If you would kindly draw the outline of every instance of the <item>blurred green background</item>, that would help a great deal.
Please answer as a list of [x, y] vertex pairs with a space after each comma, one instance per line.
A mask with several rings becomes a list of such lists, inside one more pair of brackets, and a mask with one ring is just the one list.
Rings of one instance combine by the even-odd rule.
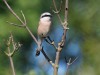
[[[67, 75], [66, 70], [67, 72], [66, 67], [67, 65], [64, 60], [64, 57], [73, 57], [71, 58], [80, 57], [75, 62], [69, 69], [69, 75], [100, 75], [100, 58], [99, 60], [100, 54], [100, 0], [69, 0], [68, 22], [70, 28], [67, 33], [67, 38], [65, 47], [61, 54], [61, 58], [59, 70], [59, 75]], [[41, 53], [41, 56], [37, 57], [35, 57], [36, 44], [34, 42], [31, 37], [25, 29], [23, 28], [16, 27], [8, 24], [5, 22], [7, 21], [19, 24], [21, 23], [11, 14], [2, 0], [0, 0], [0, 75], [12, 75], [12, 74], [8, 57], [4, 54], [4, 51], [6, 51], [6, 44], [5, 46], [6, 41], [10, 35], [10, 33], [11, 31], [13, 35], [16, 42], [19, 42], [23, 44], [22, 48], [15, 54], [13, 58], [16, 72], [16, 75], [52, 75], [53, 71], [52, 67], [48, 63], [45, 59], [43, 55]], [[18, 15], [22, 18], [20, 11], [22, 10], [24, 13], [26, 17], [28, 26], [36, 37], [37, 37], [37, 29], [39, 18], [41, 13], [46, 12], [46, 11], [51, 12], [53, 16], [53, 24], [50, 35], [57, 43], [61, 37], [58, 37], [62, 35], [62, 29], [56, 15], [54, 14], [52, 12], [51, 7], [53, 10], [53, 7], [52, 0], [7, 0], [9, 4]], [[46, 51], [50, 58], [54, 61], [55, 54], [55, 50], [49, 45], [45, 42], [44, 43]], [[56, 0], [57, 4], [58, 8], [60, 4], [60, 0]], [[61, 15], [62, 19], [64, 17], [63, 12], [64, 12], [62, 9]], [[66, 0], [63, 0], [63, 6], [65, 1]], [[48, 51], [47, 50], [47, 49], [52, 49]], [[55, 37], [59, 39], [56, 40]]]

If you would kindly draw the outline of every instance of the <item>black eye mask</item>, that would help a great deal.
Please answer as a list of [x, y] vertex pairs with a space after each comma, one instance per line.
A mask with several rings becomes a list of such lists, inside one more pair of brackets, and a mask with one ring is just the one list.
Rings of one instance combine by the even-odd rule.
[[40, 18], [47, 17], [52, 17], [52, 15], [44, 15]]

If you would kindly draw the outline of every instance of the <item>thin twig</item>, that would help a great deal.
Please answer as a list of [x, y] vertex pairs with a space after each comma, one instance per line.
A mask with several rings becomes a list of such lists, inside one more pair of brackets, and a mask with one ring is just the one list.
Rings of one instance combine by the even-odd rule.
[[15, 24], [17, 23], [14, 23], [6, 21], [8, 23], [11, 25], [13, 25], [19, 27], [24, 27], [26, 26]]
[[[55, 0], [53, 0], [53, 4], [55, 9], [55, 12], [59, 12], [56, 5]], [[59, 14], [60, 13], [56, 13], [61, 24], [62, 26], [63, 23]]]
[[57, 50], [57, 46], [56, 46], [54, 41], [50, 43], [52, 44], [50, 45], [53, 45], [56, 50]]
[[51, 43], [49, 44], [53, 45], [56, 50], [57, 50], [57, 47], [53, 39], [52, 41], [51, 39], [48, 35], [48, 39], [49, 39]]
[[21, 13], [23, 17], [25, 25], [27, 24], [25, 16], [22, 10], [21, 9]]
[[77, 57], [69, 64], [71, 65], [79, 58]]
[[[52, 41], [50, 37], [47, 38], [49, 39], [45, 38], [45, 41], [51, 45], [57, 50], [57, 45], [56, 47], [55, 43], [53, 39]], [[48, 42], [48, 40], [49, 40], [49, 41]]]
[[61, 0], [60, 7], [58, 11], [52, 10], [55, 14], [57, 14], [61, 12], [62, 6], [62, 2], [63, 4], [62, 0]]
[[65, 56], [65, 61], [67, 64], [67, 69], [65, 70], [67, 70], [66, 74], [68, 72], [69, 66], [73, 64], [78, 58], [77, 56], [71, 63], [72, 58], [71, 60], [71, 57], [68, 61], [68, 63], [66, 58]]

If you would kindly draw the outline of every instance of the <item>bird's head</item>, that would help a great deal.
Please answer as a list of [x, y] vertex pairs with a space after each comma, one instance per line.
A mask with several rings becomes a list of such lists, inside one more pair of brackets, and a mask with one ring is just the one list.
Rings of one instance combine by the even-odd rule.
[[41, 14], [40, 19], [40, 20], [47, 21], [51, 20], [52, 16], [49, 12], [45, 12]]

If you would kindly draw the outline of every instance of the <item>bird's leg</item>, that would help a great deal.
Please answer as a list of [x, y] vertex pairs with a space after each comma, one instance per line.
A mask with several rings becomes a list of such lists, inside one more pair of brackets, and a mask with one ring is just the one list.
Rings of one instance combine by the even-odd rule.
[[48, 35], [45, 39], [46, 42], [50, 44], [53, 44], [51, 43], [55, 40], [51, 40], [51, 39]]

